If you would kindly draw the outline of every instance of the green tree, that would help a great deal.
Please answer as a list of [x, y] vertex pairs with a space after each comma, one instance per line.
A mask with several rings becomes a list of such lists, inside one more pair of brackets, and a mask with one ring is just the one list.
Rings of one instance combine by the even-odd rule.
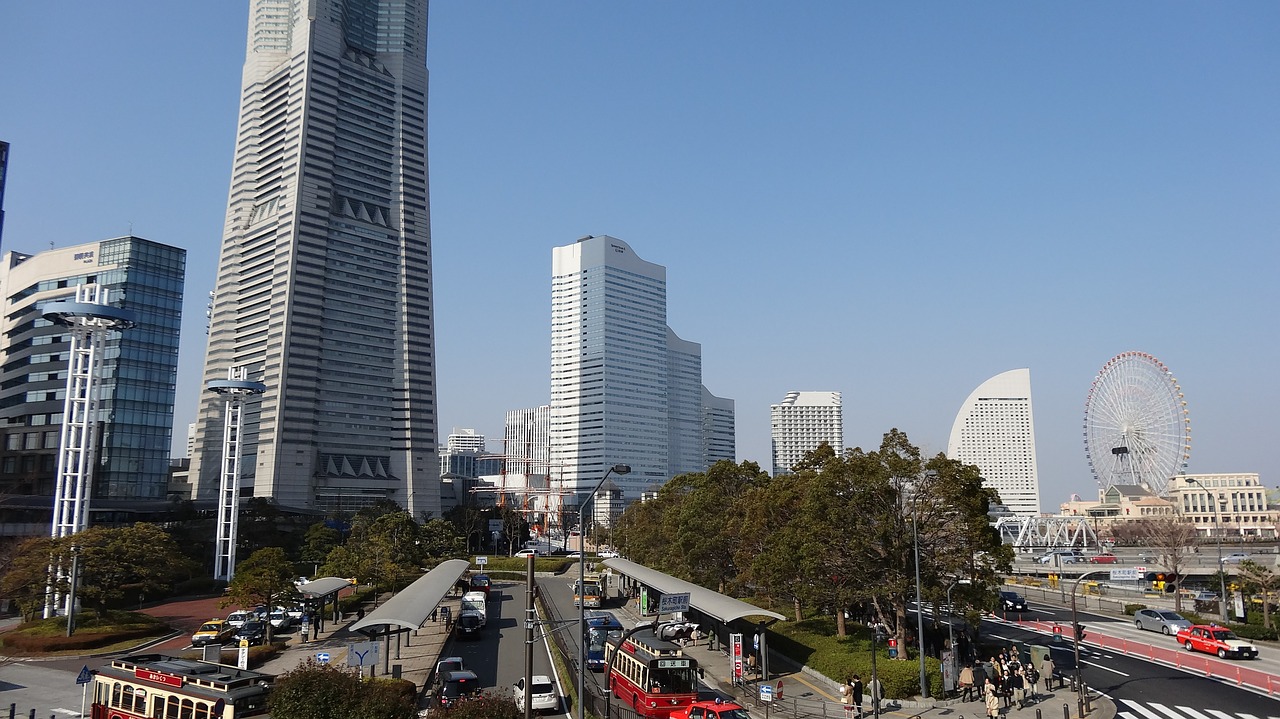
[[49, 565], [54, 552], [54, 541], [46, 537], [38, 537], [25, 540], [18, 545], [4, 567], [4, 571], [0, 576], [0, 595], [13, 600], [19, 609], [24, 621], [33, 621], [44, 608], [46, 588], [49, 582]]
[[1261, 594], [1262, 600], [1264, 626], [1268, 629], [1272, 627], [1270, 609], [1272, 594], [1280, 589], [1280, 574], [1272, 567], [1262, 565], [1252, 560], [1244, 560], [1239, 567], [1239, 576], [1243, 583], [1245, 592]]
[[[292, 563], [287, 560], [283, 549], [276, 547], [268, 547], [259, 550], [237, 564], [233, 577], [228, 585], [226, 598], [220, 602], [220, 606], [225, 607], [231, 604], [250, 607], [263, 604], [270, 610], [281, 600], [294, 594], [296, 590]], [[272, 627], [268, 621], [266, 639], [269, 644], [272, 637]]]
[[268, 700], [270, 715], [276, 719], [410, 719], [416, 716], [413, 687], [410, 682], [360, 677], [356, 670], [326, 664], [322, 665], [309, 658], [305, 663], [277, 678]]
[[304, 542], [301, 554], [302, 561], [317, 562], [324, 562], [331, 551], [342, 543], [342, 533], [330, 526], [324, 521], [313, 523], [304, 534]]

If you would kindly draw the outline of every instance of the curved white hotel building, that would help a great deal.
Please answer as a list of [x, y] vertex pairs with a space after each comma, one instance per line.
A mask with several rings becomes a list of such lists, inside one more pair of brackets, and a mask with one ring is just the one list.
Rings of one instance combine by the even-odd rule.
[[1005, 372], [988, 379], [968, 396], [957, 415], [951, 431], [947, 453], [950, 458], [978, 466], [987, 484], [998, 491], [1002, 501], [1014, 514], [1031, 517], [1040, 513], [1040, 504], [1029, 369], [1023, 368]]
[[771, 423], [772, 469], [774, 476], [791, 473], [793, 467], [823, 442], [828, 443], [838, 455], [843, 453], [842, 396], [840, 392], [822, 391], [790, 391], [779, 404], [771, 405]]

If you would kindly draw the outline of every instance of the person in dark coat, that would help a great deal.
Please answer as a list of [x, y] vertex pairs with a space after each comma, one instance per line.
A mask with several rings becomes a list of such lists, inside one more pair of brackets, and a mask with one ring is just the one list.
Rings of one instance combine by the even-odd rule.
[[851, 698], [851, 702], [855, 708], [856, 716], [860, 719], [863, 714], [863, 705], [864, 685], [859, 675], [854, 674], [850, 682]]
[[975, 687], [979, 689], [977, 700], [982, 702], [983, 698], [983, 690], [985, 686], [988, 675], [982, 662], [976, 662], [973, 671], [973, 682]]

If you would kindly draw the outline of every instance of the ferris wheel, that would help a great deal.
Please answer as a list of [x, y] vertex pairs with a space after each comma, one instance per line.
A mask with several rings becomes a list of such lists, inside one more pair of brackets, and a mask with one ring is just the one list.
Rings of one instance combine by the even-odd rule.
[[1171, 478], [1186, 469], [1191, 447], [1190, 418], [1183, 392], [1168, 368], [1156, 358], [1146, 353], [1132, 351], [1120, 354], [1106, 363], [1094, 379], [1086, 401], [1084, 424], [1084, 435], [1087, 459], [1100, 488], [1104, 491], [1113, 485], [1142, 485], [1157, 496], [1162, 496]]

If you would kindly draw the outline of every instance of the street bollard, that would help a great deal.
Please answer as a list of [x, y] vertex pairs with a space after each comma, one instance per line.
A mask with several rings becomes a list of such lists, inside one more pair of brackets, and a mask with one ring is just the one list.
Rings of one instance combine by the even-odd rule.
[[1041, 709], [1037, 707], [1035, 711], [1036, 715], [1036, 719], [1042, 719], [1041, 714]]
[[9, 711], [9, 719], [16, 719], [16, 703], [11, 703]]
[[1070, 719], [1070, 709], [1068, 704], [1064, 703], [1063, 706], [1063, 719]]

